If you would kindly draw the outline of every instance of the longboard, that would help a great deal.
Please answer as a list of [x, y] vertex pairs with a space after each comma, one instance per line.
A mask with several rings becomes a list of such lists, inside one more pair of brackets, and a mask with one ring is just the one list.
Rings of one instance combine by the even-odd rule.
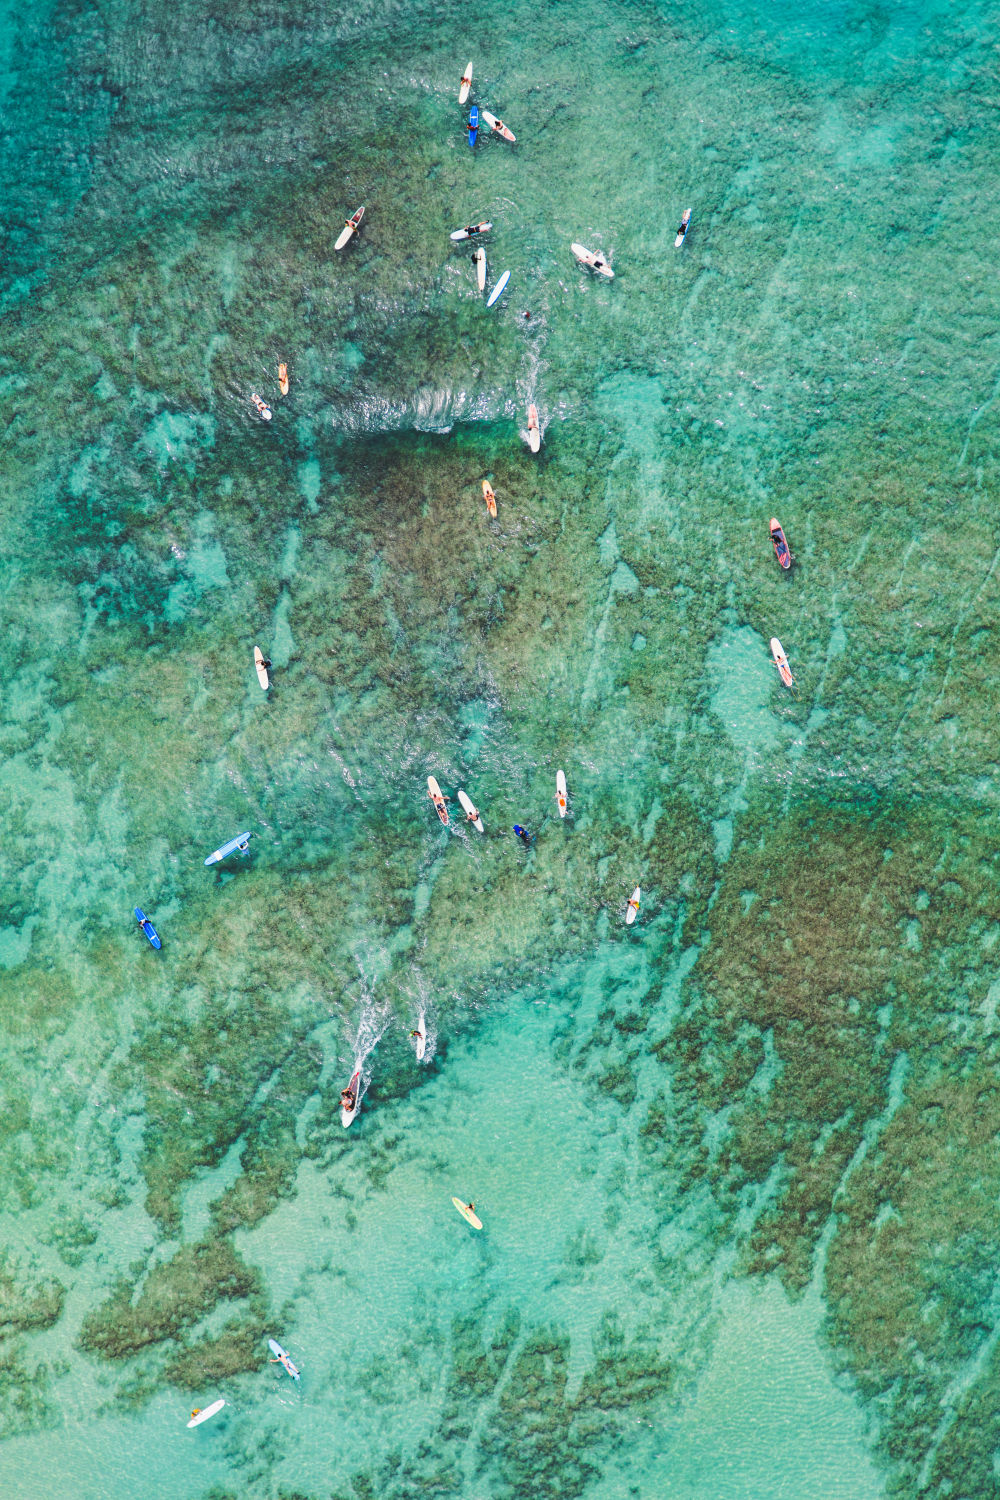
[[496, 518], [497, 512], [495, 494], [491, 486], [485, 478], [482, 482], [483, 497], [489, 514], [492, 518]]
[[427, 777], [428, 793], [444, 826], [449, 826], [449, 817], [444, 798], [440, 791], [439, 785], [433, 776]]
[[577, 242], [573, 242], [570, 247], [572, 252], [578, 261], [599, 272], [609, 279], [613, 279], [614, 273], [610, 266], [600, 255], [596, 254]]
[[344, 1128], [349, 1127], [358, 1112], [360, 1105], [360, 1085], [361, 1069], [359, 1064], [351, 1078], [348, 1087], [353, 1090], [355, 1098], [353, 1108], [349, 1111], [342, 1104], [341, 1109], [341, 1120]]
[[461, 80], [458, 101], [460, 105], [465, 103], [469, 94], [473, 73], [473, 62], [470, 60]]
[[204, 862], [206, 867], [219, 862], [237, 850], [244, 854], [248, 852], [248, 842], [252, 833], [248, 831], [237, 835], [207, 857]]
[[479, 111], [477, 106], [473, 105], [470, 110], [468, 126], [468, 141], [469, 147], [474, 149], [477, 141], [479, 126]]
[[560, 817], [565, 818], [567, 810], [567, 788], [565, 775], [563, 769], [557, 770], [556, 785], [556, 796]]
[[482, 107], [481, 114], [483, 122], [493, 131], [512, 143], [516, 140], [514, 133], [499, 119], [486, 109]]
[[634, 923], [640, 902], [641, 894], [641, 888], [637, 885], [629, 899], [625, 920], [627, 925], [631, 925]]
[[[492, 307], [498, 300], [506, 288], [510, 278], [511, 270], [506, 270], [501, 276], [491, 292], [487, 302], [487, 307]], [[483, 282], [485, 279], [485, 251], [481, 249], [483, 260], [482, 264]]]
[[484, 826], [478, 811], [466, 793], [460, 789], [457, 794], [460, 804], [467, 815], [467, 819], [480, 833], [484, 832]]
[[268, 1345], [276, 1361], [280, 1363], [289, 1375], [297, 1382], [300, 1378], [300, 1372], [282, 1346], [272, 1338], [268, 1338]]
[[153, 948], [158, 950], [162, 947], [160, 938], [152, 923], [140, 908], [134, 907], [134, 915], [141, 929]]
[[365, 206], [358, 208], [352, 216], [346, 221], [345, 225], [334, 246], [335, 250], [340, 250], [345, 246], [357, 230], [365, 212]]
[[269, 688], [269, 680], [267, 668], [264, 665], [264, 658], [260, 648], [255, 645], [253, 649], [255, 670], [261, 688], [265, 690]]
[[481, 246], [474, 252], [473, 259], [476, 265], [478, 289], [481, 293], [485, 288], [487, 264], [486, 266], [486, 250]]
[[289, 392], [289, 381], [286, 363], [279, 363], [278, 370], [279, 386], [282, 396], [287, 396]]
[[792, 688], [794, 680], [788, 662], [787, 657], [778, 638], [771, 638], [770, 645], [773, 658], [783, 682], [788, 688]]
[[528, 408], [527, 416], [528, 428], [528, 441], [530, 452], [539, 453], [541, 438], [537, 408], [533, 403]]
[[425, 1055], [426, 1047], [426, 1032], [425, 1011], [421, 1009], [414, 1039], [415, 1045], [415, 1053], [417, 1061], [422, 1061]]
[[476, 235], [483, 234], [491, 230], [493, 226], [491, 221], [483, 221], [478, 224], [467, 226], [458, 230], [451, 232], [450, 239], [457, 242], [468, 239]]
[[776, 518], [772, 518], [770, 522], [770, 533], [772, 542], [777, 559], [783, 569], [789, 569], [792, 561], [791, 556], [783, 530]]
[[220, 1398], [204, 1409], [195, 1409], [186, 1425], [189, 1429], [200, 1425], [216, 1414], [226, 1405], [225, 1400]]
[[455, 1208], [472, 1227], [479, 1230], [483, 1228], [482, 1222], [473, 1211], [473, 1206], [464, 1204], [458, 1197], [453, 1196], [452, 1201]]
[[681, 222], [676, 233], [675, 242], [675, 248], [680, 248], [686, 237], [690, 224], [692, 209], [686, 209], [683, 214]]

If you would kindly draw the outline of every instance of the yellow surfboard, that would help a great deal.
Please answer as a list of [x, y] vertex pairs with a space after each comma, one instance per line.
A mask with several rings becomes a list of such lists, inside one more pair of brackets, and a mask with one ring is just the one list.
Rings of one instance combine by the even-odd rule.
[[482, 1223], [473, 1211], [474, 1205], [464, 1203], [457, 1197], [453, 1196], [452, 1201], [455, 1208], [471, 1226], [478, 1230], [483, 1228]]

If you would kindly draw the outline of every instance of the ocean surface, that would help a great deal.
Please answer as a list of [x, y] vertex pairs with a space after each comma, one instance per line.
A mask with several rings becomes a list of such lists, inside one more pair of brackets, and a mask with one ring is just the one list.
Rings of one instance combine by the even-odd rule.
[[[1000, 928], [995, 684], [1000, 663], [1000, 299], [996, 279], [997, 7], [842, 0], [665, 3], [243, 0], [0, 3], [0, 118], [6, 170], [0, 224], [0, 1479], [23, 1500], [632, 1500], [969, 1500], [996, 1493], [1000, 1468]], [[468, 146], [458, 81], [473, 58], [472, 97], [515, 131]], [[507, 293], [488, 311], [458, 227], [484, 218], [488, 288], [509, 268]], [[360, 1066], [362, 1109], [345, 1130], [338, 1095]], [[785, 527], [795, 564], [782, 573], [768, 538], [772, 515]], [[247, 829], [250, 852], [206, 868], [209, 851]], [[614, 281], [578, 266], [571, 240], [609, 258]], [[426, 795], [429, 774], [452, 801], [446, 829]], [[268, 1337], [285, 1345], [302, 1380], [268, 1361]], [[364, 204], [360, 233], [334, 252], [345, 217]], [[794, 691], [774, 671], [771, 637], [788, 652]], [[482, 810], [483, 835], [462, 820], [458, 788]], [[163, 936], [155, 952], [132, 918], [138, 904]], [[526, 447], [527, 405], [540, 411], [541, 452]], [[255, 643], [273, 662], [267, 693], [252, 671]], [[189, 1431], [190, 1412], [222, 1398], [220, 1415]]]

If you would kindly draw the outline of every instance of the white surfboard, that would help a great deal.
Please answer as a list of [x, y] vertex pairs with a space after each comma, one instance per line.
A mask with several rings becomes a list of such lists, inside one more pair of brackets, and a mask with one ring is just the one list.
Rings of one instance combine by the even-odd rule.
[[641, 889], [638, 885], [633, 891], [628, 903], [625, 921], [627, 926], [634, 923], [640, 902], [641, 896]]
[[425, 1055], [426, 1047], [426, 1029], [425, 1012], [423, 1008], [420, 1011], [416, 1030], [416, 1034], [413, 1039], [415, 1044], [415, 1053], [417, 1061], [422, 1061]]
[[458, 101], [460, 105], [465, 103], [469, 95], [473, 73], [473, 63], [471, 60], [468, 64], [461, 80], [460, 88], [458, 96]]
[[203, 1423], [219, 1412], [226, 1404], [225, 1400], [220, 1398], [204, 1409], [195, 1409], [186, 1425], [189, 1428], [193, 1428]]
[[499, 119], [484, 107], [481, 111], [481, 118], [490, 130], [501, 135], [505, 139], [512, 143], [516, 140], [514, 133]]
[[534, 454], [539, 453], [541, 437], [537, 408], [534, 404], [528, 406], [527, 420], [528, 424], [527, 428], [529, 449]]
[[675, 239], [675, 248], [680, 248], [684, 242], [690, 225], [692, 210], [689, 208], [684, 211], [681, 222], [678, 228]]
[[459, 802], [466, 813], [468, 821], [480, 832], [484, 832], [484, 826], [478, 811], [464, 790], [460, 789], [457, 794]]
[[482, 221], [478, 224], [467, 226], [450, 233], [450, 239], [457, 242], [465, 240], [477, 235], [486, 233], [493, 228], [491, 221]]
[[614, 272], [604, 258], [598, 254], [596, 254], [577, 242], [572, 242], [570, 248], [577, 260], [611, 280], [614, 276]]
[[434, 805], [441, 822], [447, 827], [449, 823], [449, 817], [446, 803], [436, 779], [432, 776], [427, 777], [428, 794]]
[[567, 787], [565, 775], [563, 769], [557, 770], [556, 785], [556, 798], [560, 817], [565, 817], [567, 810]]
[[473, 258], [476, 265], [477, 279], [479, 291], [481, 292], [485, 289], [487, 265], [485, 248], [480, 246], [475, 252]]
[[770, 646], [773, 658], [783, 682], [787, 687], [792, 688], [794, 681], [786, 655], [779, 640], [775, 637], [770, 639]]
[[[487, 307], [492, 307], [497, 301], [503, 293], [506, 288], [510, 278], [511, 270], [506, 270], [502, 275], [494, 287], [487, 301]], [[482, 268], [485, 279], [485, 251], [481, 251], [483, 258]]]
[[346, 1108], [342, 1103], [341, 1107], [341, 1120], [344, 1128], [349, 1127], [359, 1110], [361, 1099], [360, 1081], [361, 1077], [361, 1068], [359, 1063], [351, 1077], [348, 1087], [354, 1092], [354, 1103], [351, 1109]]
[[360, 206], [346, 223], [334, 246], [335, 250], [341, 250], [356, 232], [365, 213], [365, 206]]
[[264, 657], [259, 647], [254, 646], [254, 663], [258, 680], [261, 688], [265, 690], [269, 687], [269, 680], [267, 668], [264, 665]]

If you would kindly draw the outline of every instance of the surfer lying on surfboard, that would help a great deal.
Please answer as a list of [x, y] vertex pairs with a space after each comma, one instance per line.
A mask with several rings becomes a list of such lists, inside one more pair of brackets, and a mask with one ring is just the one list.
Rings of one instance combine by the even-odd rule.
[[355, 1090], [348, 1086], [341, 1091], [340, 1098], [340, 1102], [342, 1109], [349, 1113], [353, 1112], [356, 1106], [357, 1098]]

